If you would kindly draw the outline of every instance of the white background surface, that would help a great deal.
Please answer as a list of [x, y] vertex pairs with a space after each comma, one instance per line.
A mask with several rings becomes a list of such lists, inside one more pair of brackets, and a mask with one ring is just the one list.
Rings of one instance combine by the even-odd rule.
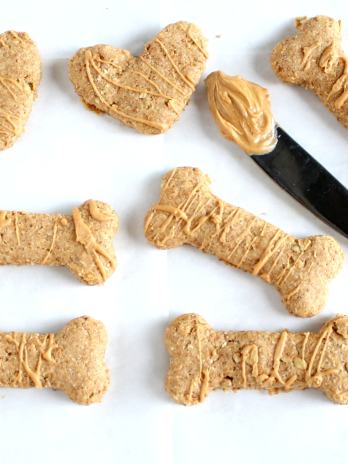
[[270, 49], [279, 39], [292, 31], [293, 17], [301, 15], [327, 14], [343, 20], [345, 48], [348, 52], [348, 11], [344, 1], [283, 2], [257, 1], [178, 1], [114, 2], [110, 0], [42, 2], [12, 0], [1, 5], [0, 30], [26, 30], [38, 44], [43, 58], [43, 80], [25, 133], [12, 149], [0, 153], [0, 208], [38, 212], [67, 212], [90, 197], [113, 204], [120, 217], [120, 231], [115, 241], [119, 267], [104, 286], [85, 287], [64, 269], [37, 267], [4, 267], [0, 269], [0, 330], [37, 331], [56, 330], [73, 317], [86, 314], [102, 320], [107, 325], [110, 341], [107, 356], [112, 378], [111, 387], [102, 404], [86, 407], [75, 405], [58, 391], [0, 390], [0, 463], [55, 463], [164, 463], [169, 464], [237, 462], [242, 463], [345, 462], [348, 433], [348, 407], [331, 404], [321, 392], [309, 391], [269, 396], [265, 392], [243, 391], [235, 393], [212, 392], [202, 405], [189, 408], [174, 404], [162, 389], [168, 360], [162, 341], [164, 327], [173, 317], [186, 312], [198, 312], [218, 329], [266, 329], [317, 330], [326, 319], [337, 313], [348, 313], [347, 288], [348, 264], [332, 284], [327, 307], [319, 316], [309, 320], [300, 320], [288, 315], [276, 291], [262, 281], [223, 265], [213, 258], [187, 247], [169, 251], [155, 250], [143, 237], [143, 218], [148, 207], [158, 199], [160, 176], [173, 167], [183, 165], [199, 167], [211, 176], [214, 191], [224, 199], [246, 208], [296, 235], [333, 234], [348, 255], [348, 241], [331, 230], [282, 191], [233, 144], [222, 139], [209, 114], [202, 81], [179, 122], [164, 136], [143, 136], [112, 119], [86, 111], [75, 94], [67, 76], [67, 60], [82, 46], [106, 43], [140, 52], [143, 44], [168, 23], [182, 19], [197, 22], [209, 40], [210, 57], [205, 75], [219, 68], [230, 74], [239, 74], [270, 88], [275, 117], [289, 133], [344, 183], [348, 185], [347, 133], [314, 96], [302, 89], [287, 86], [276, 79], [269, 64]]

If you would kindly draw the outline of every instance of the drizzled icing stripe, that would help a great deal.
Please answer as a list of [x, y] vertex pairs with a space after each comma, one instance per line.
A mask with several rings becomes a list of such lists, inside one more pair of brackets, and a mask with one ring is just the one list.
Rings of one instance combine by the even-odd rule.
[[208, 58], [208, 54], [207, 53], [198, 43], [191, 34], [190, 32], [191, 30], [191, 23], [185, 30], [185, 27], [181, 24], [180, 23], [180, 27], [194, 44], [206, 59]]
[[95, 93], [103, 104], [108, 108], [110, 112], [116, 114], [122, 118], [129, 119], [127, 120], [138, 122], [148, 126], [156, 129], [162, 131], [166, 130], [167, 126], [154, 121], [148, 120], [141, 118], [136, 117], [125, 113], [117, 109], [116, 109], [107, 102], [99, 91], [96, 85], [92, 76], [90, 68], [88, 54], [88, 50], [85, 55], [85, 60], [86, 72], [90, 83]]
[[177, 86], [177, 85], [167, 78], [158, 70], [154, 67], [146, 60], [141, 56], [139, 56], [139, 59], [144, 63], [154, 72], [159, 76], [161, 77], [163, 81], [164, 81], [178, 91], [182, 96], [186, 97], [186, 95], [184, 91]]
[[18, 215], [17, 212], [15, 212], [14, 217], [14, 224], [16, 237], [18, 246], [21, 244], [20, 235], [18, 219]]
[[[43, 342], [40, 341], [40, 336], [33, 334], [29, 340], [27, 338], [27, 334], [24, 333], [20, 334], [20, 341], [16, 339], [17, 335], [16, 333], [6, 334], [6, 340], [16, 346], [19, 366], [17, 377], [14, 384], [21, 387], [23, 383], [23, 370], [30, 380], [36, 388], [42, 388], [43, 386], [41, 378], [41, 368], [43, 360], [49, 363], [53, 363], [52, 350], [56, 348], [54, 337], [54, 334], [50, 334], [43, 336]], [[35, 369], [34, 369], [29, 366], [28, 355], [28, 343], [34, 343], [39, 344], [40, 348]]]
[[195, 86], [192, 80], [191, 80], [182, 74], [178, 67], [175, 63], [170, 54], [163, 43], [158, 39], [154, 39], [156, 40], [154, 42], [158, 44], [172, 65], [172, 66], [179, 76], [184, 83], [193, 90], [195, 89]]
[[[262, 269], [266, 264], [272, 256], [279, 248], [282, 243], [287, 239], [287, 236], [279, 229], [278, 229], [270, 240], [268, 245], [261, 256], [259, 260], [255, 265], [252, 271], [253, 276], [254, 275], [258, 275]], [[278, 241], [275, 245], [275, 243], [279, 237], [279, 236], [283, 235]]]
[[169, 99], [173, 98], [169, 96], [162, 93], [156, 93], [144, 88], [137, 88], [125, 85], [118, 82], [105, 76], [101, 71], [96, 65], [92, 55], [91, 53], [90, 62], [93, 68], [103, 79], [111, 84], [116, 87], [122, 89], [127, 90], [130, 92], [139, 93], [143, 93], [162, 98], [171, 100]]
[[[134, 74], [138, 75], [144, 79], [147, 82], [151, 85], [156, 89], [158, 93], [162, 93], [162, 92], [160, 88], [157, 84], [144, 74], [138, 71], [133, 71]], [[171, 97], [169, 98], [174, 98], [172, 97]]]
[[55, 245], [57, 235], [57, 231], [58, 227], [57, 221], [54, 222], [53, 230], [52, 239], [50, 247], [45, 256], [42, 262], [42, 264], [45, 264], [50, 256], [51, 256], [53, 249]]
[[116, 265], [114, 258], [105, 251], [96, 241], [96, 240], [88, 226], [83, 220], [81, 213], [78, 208], [74, 208], [72, 214], [75, 227], [76, 237], [76, 241], [82, 245], [83, 245], [88, 254], [89, 254], [93, 257], [95, 264], [101, 275], [104, 281], [107, 276], [105, 268], [100, 259], [100, 256], [106, 259], [111, 269], [114, 270]]

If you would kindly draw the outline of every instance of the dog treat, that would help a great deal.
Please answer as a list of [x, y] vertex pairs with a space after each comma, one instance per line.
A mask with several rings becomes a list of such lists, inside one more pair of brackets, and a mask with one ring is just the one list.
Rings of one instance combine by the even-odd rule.
[[35, 333], [0, 333], [0, 387], [27, 388], [31, 387], [56, 389], [65, 392], [71, 400], [81, 404], [89, 404], [101, 401], [109, 386], [109, 376], [104, 359], [107, 337], [104, 325], [100, 322], [85, 316], [70, 321], [63, 329], [56, 333], [43, 334]]
[[270, 96], [268, 90], [239, 76], [231, 76], [227, 75], [221, 71], [215, 71], [208, 76], [205, 81], [207, 89], [209, 107], [214, 118], [223, 136], [239, 145], [242, 150], [249, 154], [263, 154], [271, 152], [275, 147], [277, 140], [275, 130], [275, 122], [271, 110]]
[[32, 107], [33, 102], [37, 95], [37, 91], [41, 76], [41, 62], [38, 50], [36, 46], [27, 33], [8, 31], [0, 35], [0, 150], [6, 149], [13, 145], [16, 140], [23, 132]]
[[71, 215], [63, 215], [35, 214], [19, 212], [0, 211], [0, 264], [43, 264], [53, 266], [65, 266], [82, 281], [90, 285], [102, 283], [112, 274], [116, 267], [116, 261], [112, 242], [118, 228], [118, 219], [116, 214], [109, 205], [95, 200], [89, 200], [78, 208], [74, 208]]
[[274, 71], [279, 78], [288, 83], [300, 85], [313, 91], [344, 126], [348, 128], [348, 60], [341, 46], [341, 22], [325, 16], [319, 16], [308, 19], [307, 17], [296, 18], [295, 25], [298, 32], [293, 36], [285, 39], [276, 45], [272, 52], [271, 62]]
[[285, 392], [310, 388], [321, 389], [333, 403], [348, 404], [348, 316], [337, 316], [326, 323], [318, 333], [314, 332], [292, 333], [286, 330], [279, 332], [266, 332], [248, 331], [236, 332], [214, 331], [200, 316], [193, 314], [186, 314], [175, 319], [166, 330], [165, 342], [170, 358], [170, 365], [166, 383], [166, 389], [172, 398], [179, 403], [190, 405], [202, 402], [210, 391], [219, 389], [236, 391], [242, 389], [263, 389], [271, 393]]
[[185, 22], [179, 22], [168, 26], [159, 33], [154, 39], [147, 43], [144, 50], [140, 56], [136, 57], [126, 50], [117, 48], [107, 45], [101, 45], [80, 49], [70, 61], [69, 70], [70, 78], [78, 94], [86, 105], [97, 112], [104, 112], [145, 134], [156, 134], [166, 132], [179, 117], [186, 105], [204, 69], [207, 58], [207, 42], [196, 25]]
[[149, 210], [145, 219], [145, 235], [149, 241], [159, 248], [172, 248], [185, 244], [194, 246], [207, 253], [214, 255], [226, 263], [250, 273], [275, 286], [282, 296], [283, 301], [290, 313], [302, 317], [308, 317], [317, 314], [324, 306], [327, 294], [327, 283], [342, 267], [343, 253], [339, 245], [333, 238], [325, 236], [315, 236], [299, 239], [291, 236], [274, 226], [238, 207], [228, 204], [212, 194], [209, 187], [210, 179], [197, 168], [184, 167], [174, 169], [165, 175], [162, 181], [160, 201]]

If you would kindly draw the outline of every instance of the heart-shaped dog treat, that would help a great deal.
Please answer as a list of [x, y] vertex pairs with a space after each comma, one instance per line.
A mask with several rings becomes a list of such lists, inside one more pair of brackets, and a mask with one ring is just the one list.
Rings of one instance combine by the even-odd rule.
[[271, 59], [273, 70], [279, 78], [288, 83], [300, 85], [313, 91], [344, 126], [348, 128], [348, 59], [341, 46], [341, 22], [325, 16], [318, 16], [309, 19], [305, 17], [297, 18], [295, 24], [297, 31], [295, 35], [286, 38], [277, 44], [273, 50]]
[[126, 50], [103, 45], [80, 49], [70, 61], [69, 70], [70, 78], [75, 87], [77, 93], [88, 107], [98, 112], [104, 112], [145, 134], [155, 134], [162, 133], [169, 129], [178, 118], [188, 101], [203, 71], [207, 57], [207, 42], [197, 27], [193, 24], [182, 22], [177, 22], [166, 27], [151, 41], [146, 45], [141, 55], [135, 58]]
[[37, 90], [41, 76], [41, 62], [38, 50], [36, 46], [27, 33], [20, 33], [12, 31], [8, 31], [0, 35], [0, 150], [10, 147], [23, 132], [32, 107], [33, 102], [37, 94]]

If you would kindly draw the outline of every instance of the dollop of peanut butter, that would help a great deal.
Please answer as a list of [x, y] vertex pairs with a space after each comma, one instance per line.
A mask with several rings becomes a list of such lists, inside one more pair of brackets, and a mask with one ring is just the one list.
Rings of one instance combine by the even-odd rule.
[[220, 130], [226, 138], [233, 141], [240, 146], [243, 151], [249, 154], [265, 154], [271, 152], [277, 144], [277, 139], [275, 129], [275, 124], [271, 110], [270, 96], [268, 90], [239, 76], [230, 76], [225, 74], [221, 71], [217, 71], [210, 74], [205, 81], [207, 87], [209, 107]]

